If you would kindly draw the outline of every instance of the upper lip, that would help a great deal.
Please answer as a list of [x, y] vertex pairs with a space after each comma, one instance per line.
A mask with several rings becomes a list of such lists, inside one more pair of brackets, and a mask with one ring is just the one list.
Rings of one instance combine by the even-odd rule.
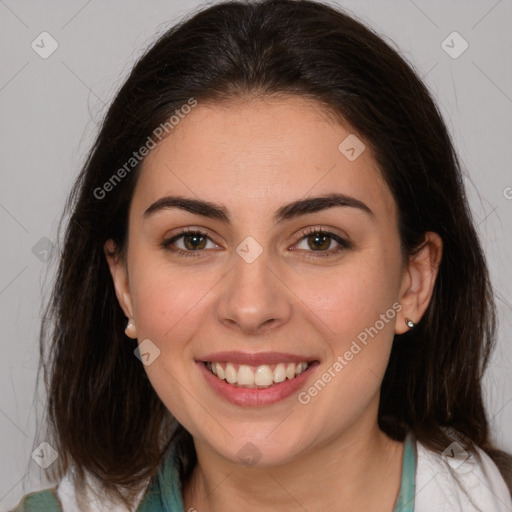
[[316, 361], [315, 358], [293, 354], [277, 352], [267, 352], [251, 353], [235, 351], [226, 351], [224, 352], [216, 352], [197, 359], [197, 361], [208, 362], [229, 362], [237, 364], [243, 364], [251, 366], [268, 365], [291, 362], [295, 363]]

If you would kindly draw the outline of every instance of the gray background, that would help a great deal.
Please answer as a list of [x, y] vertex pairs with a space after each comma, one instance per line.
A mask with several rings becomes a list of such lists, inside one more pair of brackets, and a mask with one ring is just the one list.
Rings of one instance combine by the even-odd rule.
[[[204, 3], [194, 0], [110, 1], [48, 1], [40, 3], [17, 0], [0, 0], [0, 40], [2, 45], [0, 75], [1, 186], [0, 191], [0, 323], [2, 330], [0, 371], [0, 511], [16, 504], [23, 493], [49, 486], [42, 478], [43, 472], [31, 457], [34, 448], [43, 441], [41, 416], [45, 399], [43, 391], [34, 394], [38, 359], [38, 336], [42, 298], [47, 294], [54, 267], [46, 264], [47, 251], [56, 240], [57, 225], [66, 197], [95, 134], [96, 127], [115, 92], [141, 52], [155, 37], [187, 12]], [[372, 1], [350, 0], [337, 2], [393, 41], [423, 77], [438, 102], [467, 171], [466, 184], [475, 218], [485, 247], [498, 299], [500, 327], [498, 345], [485, 381], [486, 397], [495, 439], [504, 448], [512, 452], [512, 347], [511, 343], [512, 251], [511, 217], [512, 211], [512, 175], [511, 171], [512, 115], [512, 0], [435, 1], [417, 0]], [[56, 51], [44, 60], [30, 45], [45, 30], [59, 43]], [[456, 59], [448, 54], [441, 43], [455, 30], [468, 42], [469, 48]], [[453, 37], [445, 43], [453, 47], [449, 52], [458, 52], [463, 42]]]

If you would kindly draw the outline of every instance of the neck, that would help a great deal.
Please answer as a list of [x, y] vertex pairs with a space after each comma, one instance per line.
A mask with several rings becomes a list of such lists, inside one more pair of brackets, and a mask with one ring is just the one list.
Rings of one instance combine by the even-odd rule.
[[400, 489], [403, 451], [403, 444], [389, 439], [376, 425], [364, 432], [347, 433], [318, 446], [287, 464], [270, 468], [242, 467], [220, 458], [212, 457], [206, 446], [194, 441], [198, 458], [198, 462], [189, 481], [185, 483], [183, 495], [185, 510], [195, 509], [202, 512], [228, 512], [242, 510], [248, 512], [277, 509], [287, 512], [302, 508], [311, 512], [325, 510], [349, 511], [366, 509], [385, 512], [391, 512]]

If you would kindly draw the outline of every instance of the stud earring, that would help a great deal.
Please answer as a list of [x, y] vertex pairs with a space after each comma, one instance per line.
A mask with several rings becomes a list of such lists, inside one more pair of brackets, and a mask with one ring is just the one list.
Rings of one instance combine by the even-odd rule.
[[136, 337], [136, 329], [134, 324], [132, 320], [130, 318], [125, 329], [125, 332], [127, 336], [133, 339], [137, 338]]
[[411, 320], [407, 318], [405, 318], [405, 321], [408, 327], [412, 329], [413, 328], [414, 328], [416, 324]]

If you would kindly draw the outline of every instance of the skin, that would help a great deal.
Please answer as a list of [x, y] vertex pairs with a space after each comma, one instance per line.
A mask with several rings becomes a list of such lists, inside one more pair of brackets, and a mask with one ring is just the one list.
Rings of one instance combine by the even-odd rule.
[[[442, 251], [441, 239], [434, 233], [426, 233], [423, 248], [414, 258], [403, 258], [400, 252], [396, 204], [368, 149], [351, 162], [337, 148], [352, 130], [327, 116], [324, 107], [298, 97], [283, 96], [270, 98], [245, 98], [226, 104], [201, 102], [145, 160], [130, 208], [127, 249], [123, 257], [113, 253], [114, 243], [108, 240], [105, 250], [120, 305], [134, 325], [126, 333], [140, 341], [150, 338], [161, 354], [145, 369], [153, 387], [169, 410], [193, 436], [199, 462], [184, 489], [184, 505], [201, 511], [262, 510], [359, 510], [392, 511], [400, 486], [403, 444], [390, 440], [377, 426], [379, 394], [394, 335], [408, 331], [405, 318], [419, 322], [430, 300]], [[297, 394], [268, 407], [244, 407], [229, 403], [210, 389], [194, 360], [209, 353], [230, 350], [253, 352], [277, 351], [303, 355], [320, 362], [302, 391], [312, 385], [367, 327], [374, 326], [380, 316], [398, 302], [402, 308], [307, 406], [297, 401]], [[273, 213], [289, 202], [335, 192], [346, 194], [365, 203], [374, 215], [352, 207], [334, 207], [274, 224]], [[223, 204], [232, 219], [232, 225], [175, 208], [163, 209], [144, 219], [144, 211], [159, 198], [173, 194]], [[202, 230], [212, 239], [190, 258], [162, 248], [162, 243], [188, 227]], [[303, 231], [319, 227], [349, 240], [352, 246], [326, 256]], [[250, 264], [235, 252], [238, 245], [251, 235], [264, 251]], [[237, 453], [248, 441], [257, 447], [260, 458], [252, 468], [243, 464]], [[335, 240], [328, 238], [324, 252], [341, 247]], [[191, 239], [180, 239], [174, 245], [185, 251]]]

